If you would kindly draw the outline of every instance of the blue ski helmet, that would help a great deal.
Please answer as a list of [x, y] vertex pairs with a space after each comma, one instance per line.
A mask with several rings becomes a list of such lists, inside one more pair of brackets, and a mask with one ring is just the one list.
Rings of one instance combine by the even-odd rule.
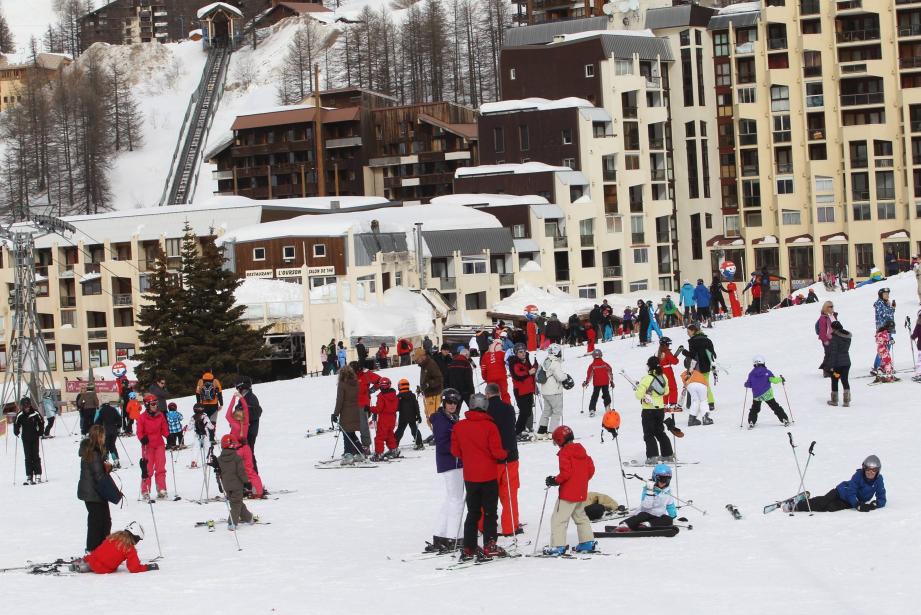
[[653, 480], [657, 481], [659, 477], [667, 477], [670, 479], [672, 476], [672, 469], [666, 464], [660, 463], [655, 466], [653, 472]]

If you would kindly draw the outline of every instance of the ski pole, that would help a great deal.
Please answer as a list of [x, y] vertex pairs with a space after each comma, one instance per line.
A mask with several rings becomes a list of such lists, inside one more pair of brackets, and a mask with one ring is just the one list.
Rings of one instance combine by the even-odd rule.
[[617, 437], [615, 437], [615, 442], [617, 450], [619, 465], [621, 469], [622, 477], [622, 482], [625, 494], [625, 499], [628, 510], [630, 508], [629, 503], [629, 497], [627, 488], [626, 483], [626, 478], [624, 474], [622, 458], [621, 457], [621, 453], [619, 445], [619, 441]]
[[[805, 476], [808, 471], [808, 469], [811, 459], [814, 455], [814, 449], [816, 442], [812, 441], [808, 450], [807, 460], [804, 466], [803, 471], [801, 486], [802, 491], [805, 492], [804, 483]], [[810, 510], [811, 515], [811, 507], [808, 502], [808, 496], [807, 499], [807, 506]]]
[[18, 446], [19, 438], [18, 436], [14, 436], [15, 444], [14, 448], [13, 469], [12, 485], [15, 487], [16, 483], [16, 478], [18, 450]]
[[[698, 507], [694, 505], [692, 500], [684, 500], [674, 494], [670, 494], [675, 500], [682, 504], [690, 507], [706, 516], [707, 511]], [[645, 484], [647, 489], [649, 481], [635, 473], [627, 474], [622, 471], [626, 478], [635, 478], [641, 481]]]
[[175, 464], [174, 452], [171, 448], [170, 454], [172, 470], [172, 474], [174, 485], [174, 501], [180, 499], [178, 492], [176, 477]]
[[[514, 525], [514, 504], [512, 498], [509, 470], [508, 469], [508, 462], [505, 465], [505, 470], [509, 508], [508, 514]], [[517, 529], [517, 525], [512, 529], [513, 543], [513, 548], [517, 551], [518, 546]], [[505, 512], [503, 508], [503, 513]]]
[[363, 461], [367, 461], [367, 457], [364, 453], [363, 448], [359, 447], [353, 438], [348, 434], [350, 433], [343, 431], [340, 425], [340, 431], [349, 441], [362, 457]]
[[912, 347], [911, 330], [911, 321], [910, 316], [906, 316], [904, 325], [906, 329], [909, 333], [908, 339], [910, 347], [910, 354], [912, 358], [913, 363], [913, 367], [917, 372], [917, 361], [915, 352], [915, 348]]
[[155, 516], [153, 507], [154, 503], [153, 500], [148, 500], [148, 502], [150, 509], [155, 535], [158, 551], [158, 556], [150, 561], [156, 561], [163, 558], [162, 553]]
[[680, 493], [678, 471], [679, 465], [678, 467], [677, 461], [678, 457], [677, 452], [677, 438], [674, 432], [672, 432], [673, 452], [674, 457], [676, 460], [674, 467], [675, 489], [676, 493]]
[[228, 521], [232, 526], [232, 532], [235, 539], [236, 544], [238, 548], [238, 552], [243, 550], [240, 545], [237, 533], [237, 524], [233, 522], [231, 506], [229, 501], [229, 497], [225, 497], [225, 503], [227, 507], [228, 513]]
[[587, 387], [583, 385], [582, 389], [582, 393], [580, 405], [580, 414], [584, 413], [585, 406], [584, 404], [584, 400], [585, 392]]
[[[800, 479], [800, 483], [799, 488], [801, 493], [805, 493], [804, 476], [799, 463], [798, 456], [795, 450], [796, 446], [793, 441], [792, 433], [788, 432], [789, 441], [794, 457]], [[806, 499], [807, 505], [810, 515], [813, 515], [808, 496]]]
[[620, 370], [620, 374], [628, 381], [635, 391], [637, 387], [637, 383], [628, 376], [626, 374], [624, 370]]
[[795, 422], [791, 404], [790, 403], [786, 387], [785, 386], [785, 380], [782, 376], [782, 387], [784, 392], [785, 398], [790, 415], [790, 421]]
[[40, 438], [41, 456], [43, 461], [42, 466], [42, 473], [44, 482], [48, 482], [47, 469], [47, 462], [48, 460], [45, 454], [44, 447], [44, 438]]
[[749, 389], [745, 387], [745, 394], [744, 392], [743, 402], [741, 410], [740, 423], [739, 428], [742, 429], [743, 427], [745, 415], [745, 408], [747, 404], [747, 401]]
[[535, 545], [532, 554], [533, 555], [537, 553], [540, 531], [542, 526], [542, 522], [544, 517], [546, 505], [550, 487], [545, 487], [545, 494], [542, 507], [542, 511], [540, 516], [539, 523], [535, 537]]
[[133, 461], [129, 453], [128, 453], [126, 445], [122, 442], [121, 443], [121, 438], [118, 438], [118, 443], [120, 443], [121, 444], [126, 457], [127, 457], [129, 461], [129, 465], [134, 466]]
[[[461, 529], [464, 518], [464, 509], [466, 506], [466, 483], [462, 481], [462, 489], [463, 497], [460, 511], [458, 517], [457, 529], [454, 536], [455, 551], [459, 551], [458, 560], [463, 549], [459, 547], [458, 538], [461, 534]], [[455, 469], [460, 469], [456, 467]], [[462, 540], [460, 544], [462, 544]]]
[[332, 460], [335, 456], [335, 452], [337, 448], [339, 439], [341, 433], [341, 429], [337, 429], [336, 437], [335, 437], [333, 450], [330, 456], [330, 460]]

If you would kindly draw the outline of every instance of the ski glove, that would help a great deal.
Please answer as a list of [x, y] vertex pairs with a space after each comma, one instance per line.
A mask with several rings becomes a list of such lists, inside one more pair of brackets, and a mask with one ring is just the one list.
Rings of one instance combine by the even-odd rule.
[[334, 413], [330, 415], [330, 420], [332, 424], [337, 424], [338, 422], [338, 416]]
[[558, 486], [558, 484], [556, 481], [555, 477], [551, 475], [546, 477], [545, 482], [546, 486], [549, 487]]
[[857, 509], [861, 512], [869, 512], [877, 508], [877, 504], [874, 502], [869, 502], [867, 503], [862, 503], [857, 506]]
[[159, 570], [159, 566], [157, 563], [153, 562], [147, 564], [147, 569], [148, 571], [152, 571]]
[[145, 436], [140, 439], [141, 444], [145, 446], [148, 445], [149, 441], [148, 437], [146, 436]]
[[248, 444], [248, 440], [245, 438], [240, 438], [239, 440], [240, 446], [245, 446]]

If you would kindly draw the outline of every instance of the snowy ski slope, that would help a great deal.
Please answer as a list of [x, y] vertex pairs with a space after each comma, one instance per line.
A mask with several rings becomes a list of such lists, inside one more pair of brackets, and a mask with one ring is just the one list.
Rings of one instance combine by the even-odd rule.
[[[812, 330], [820, 306], [808, 305], [722, 323], [708, 332], [728, 373], [719, 377], [715, 426], [690, 428], [678, 443], [678, 457], [702, 463], [677, 470], [676, 492], [709, 512], [705, 516], [688, 508], [681, 509], [695, 527], [670, 539], [602, 540], [601, 549], [619, 555], [576, 562], [521, 558], [453, 572], [436, 571], [437, 560], [402, 563], [399, 557], [418, 551], [431, 536], [442, 493], [431, 450], [406, 453], [415, 457], [372, 470], [318, 471], [312, 465], [330, 455], [334, 440], [330, 434], [304, 439], [306, 429], [326, 426], [336, 390], [332, 378], [302, 379], [255, 386], [265, 410], [256, 452], [267, 488], [298, 490], [279, 499], [250, 503], [250, 509], [272, 524], [241, 528], [239, 553], [231, 534], [221, 527], [213, 534], [193, 522], [226, 517], [225, 505], [167, 501], [154, 505], [164, 558], [159, 572], [143, 575], [39, 577], [17, 572], [2, 574], [4, 613], [84, 613], [91, 600], [96, 610], [147, 613], [369, 613], [557, 613], [579, 611], [723, 615], [804, 612], [820, 614], [916, 613], [913, 584], [921, 571], [917, 533], [921, 504], [916, 473], [917, 385], [906, 377], [898, 383], [868, 387], [869, 379], [858, 379], [873, 359], [872, 328], [877, 285], [832, 297], [844, 325], [853, 332], [853, 407], [827, 407], [828, 383], [819, 374], [820, 348]], [[50, 483], [35, 487], [11, 486], [14, 441], [0, 455], [0, 497], [7, 522], [0, 543], [0, 567], [83, 554], [86, 510], [75, 497], [78, 472], [77, 437], [58, 436], [44, 443]], [[814, 494], [823, 493], [849, 477], [868, 453], [880, 455], [889, 495], [887, 508], [866, 514], [851, 511], [812, 515], [761, 514], [762, 505], [796, 493], [799, 481], [785, 430], [766, 409], [755, 431], [739, 430], [744, 381], [754, 354], [765, 354], [770, 368], [786, 377], [795, 424], [791, 429], [802, 457], [811, 440], [818, 441], [805, 483]], [[624, 501], [615, 443], [598, 439], [598, 420], [578, 413], [583, 391], [578, 387], [566, 395], [566, 417], [599, 468], [589, 487]], [[536, 536], [545, 476], [555, 472], [556, 460], [551, 443], [522, 445], [520, 507], [528, 531], [521, 539], [546, 544], [552, 495], [541, 536]], [[112, 508], [115, 529], [138, 519], [148, 531], [139, 551], [145, 560], [158, 554], [150, 512], [137, 498], [139, 473], [136, 465], [117, 472], [129, 497], [123, 508]], [[625, 460], [643, 455], [638, 405], [625, 381], [619, 376], [613, 402], [623, 415], [620, 445]], [[913, 274], [886, 281], [898, 303], [895, 366], [912, 366], [902, 320], [919, 310]], [[638, 377], [650, 352], [629, 339], [601, 345], [614, 368]], [[201, 473], [186, 468], [191, 452], [183, 450], [176, 463], [178, 490], [183, 497], [199, 496]], [[580, 382], [588, 361], [579, 349], [566, 349], [566, 369]], [[418, 368], [388, 369], [388, 377], [418, 379]], [[628, 481], [631, 505], [638, 501], [640, 483]], [[745, 516], [738, 522], [723, 508], [732, 502]], [[682, 330], [667, 330], [677, 345], [687, 340]], [[126, 439], [131, 456], [137, 462], [139, 444]], [[21, 483], [21, 453], [15, 458]], [[190, 402], [179, 403], [188, 418]]]

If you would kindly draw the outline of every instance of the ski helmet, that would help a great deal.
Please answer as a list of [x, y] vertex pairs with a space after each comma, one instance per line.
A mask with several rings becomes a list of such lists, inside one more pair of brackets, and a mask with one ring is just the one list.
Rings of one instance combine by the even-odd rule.
[[594, 349], [592, 352], [592, 357], [595, 358], [600, 358], [604, 355], [601, 349]]
[[664, 345], [669, 346], [672, 344], [672, 340], [668, 337], [663, 337], [659, 339], [660, 345]]
[[408, 380], [404, 378], [398, 381], [398, 389], [401, 393], [404, 392], [410, 392], [410, 384]]
[[174, 402], [169, 402], [167, 408], [168, 406], [168, 410], [173, 411], [177, 410], [178, 408], [177, 404]]
[[154, 404], [158, 404], [158, 398], [154, 395], [148, 392], [143, 398], [143, 403], [146, 405]]
[[193, 407], [193, 412], [197, 414], [199, 413], [203, 413], [205, 409], [203, 405], [200, 403], [196, 403]]
[[441, 398], [442, 404], [450, 403], [458, 405], [462, 402], [462, 397], [457, 389], [451, 388], [447, 388], [442, 391]]
[[131, 400], [136, 400], [137, 398], [137, 393], [133, 391], [128, 393], [128, 398]]
[[520, 352], [527, 352], [527, 348], [525, 344], [521, 343], [516, 343], [514, 346], [513, 350], [516, 355]]
[[665, 482], [667, 485], [670, 481], [672, 476], [672, 469], [666, 464], [661, 463], [654, 467], [652, 477], [654, 482]]
[[548, 351], [549, 355], [557, 357], [562, 357], [562, 348], [558, 343], [553, 343], [548, 347]]
[[247, 390], [251, 389], [252, 383], [250, 378], [245, 376], [240, 378], [235, 386], [236, 390]]
[[870, 455], [863, 461], [862, 466], [862, 470], [872, 469], [881, 470], [881, 462], [877, 455]]
[[233, 449], [239, 448], [240, 444], [239, 440], [235, 436], [231, 434], [225, 434], [221, 439], [221, 446], [224, 450], [228, 448]]
[[559, 425], [552, 433], [552, 440], [556, 445], [561, 447], [574, 440], [574, 434], [570, 427], [563, 425]]
[[766, 361], [763, 355], [755, 355], [752, 360], [754, 365], [765, 365]]
[[612, 433], [616, 433], [616, 430], [621, 426], [621, 415], [614, 409], [604, 412], [602, 419], [602, 426], [604, 428]]
[[560, 385], [566, 390], [571, 390], [575, 385], [575, 381], [568, 373], [566, 377]]
[[388, 389], [392, 389], [392, 384], [390, 379], [386, 377], [382, 377], [378, 382], [378, 388], [381, 390]]
[[481, 393], [475, 393], [471, 395], [468, 403], [470, 410], [475, 410], [486, 411], [488, 406], [488, 401], [485, 395]]
[[650, 356], [647, 360], [647, 367], [649, 371], [655, 370], [660, 367], [660, 363], [658, 357], [654, 356]]
[[890, 293], [890, 289], [886, 287], [879, 289], [878, 296], [881, 299], [883, 294], [887, 294]]
[[139, 542], [144, 539], [145, 535], [144, 529], [142, 525], [135, 521], [131, 521], [125, 529], [125, 531], [131, 534], [135, 541], [135, 543]]

